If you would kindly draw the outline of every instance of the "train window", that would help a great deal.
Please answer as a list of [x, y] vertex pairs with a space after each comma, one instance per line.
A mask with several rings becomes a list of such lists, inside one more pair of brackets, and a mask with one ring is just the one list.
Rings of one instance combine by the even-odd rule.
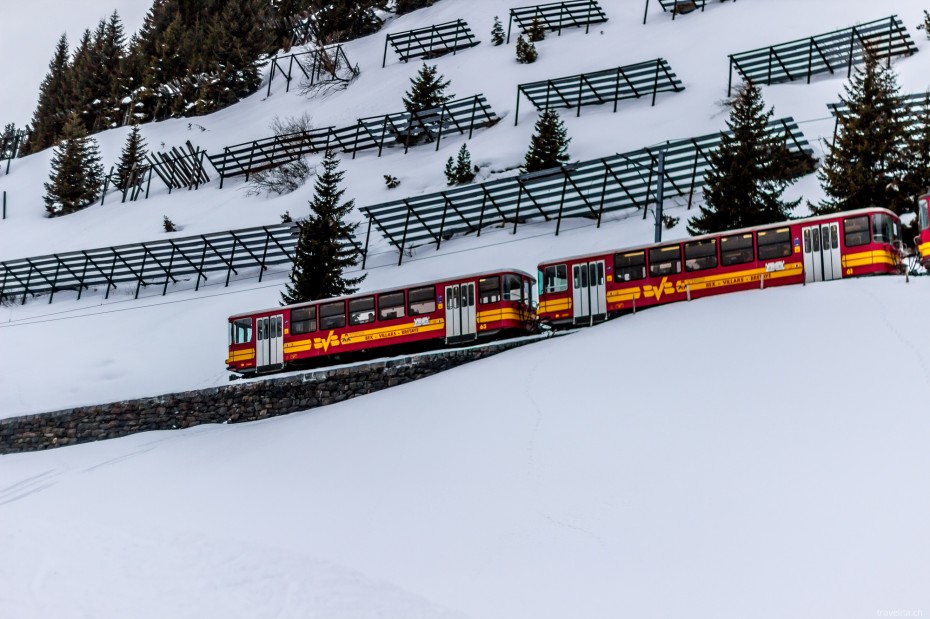
[[522, 283], [520, 275], [506, 274], [503, 278], [503, 297], [505, 301], [521, 302], [521, 293]]
[[553, 293], [566, 291], [568, 287], [567, 265], [563, 264], [546, 267], [541, 277], [542, 287], [542, 292], [547, 293]]
[[412, 316], [433, 313], [436, 309], [435, 289], [432, 285], [427, 287], [417, 288], [409, 291], [408, 296], [409, 300], [408, 313]]
[[870, 242], [869, 227], [869, 220], [868, 216], [862, 216], [860, 217], [849, 218], [844, 220], [844, 242], [847, 247], [854, 247], [868, 244]]
[[319, 306], [320, 320], [320, 326], [321, 330], [327, 330], [345, 327], [346, 322], [345, 315], [345, 303], [341, 301], [336, 303], [323, 304]]
[[531, 297], [530, 288], [531, 290], [530, 280], [523, 278], [523, 295], [522, 299], [523, 303], [529, 305], [531, 302]]
[[762, 231], [758, 233], [758, 260], [767, 260], [788, 257], [792, 254], [790, 228], [781, 228], [770, 230]]
[[629, 281], [645, 279], [645, 251], [634, 252], [614, 255], [614, 276], [616, 281]]
[[405, 315], [404, 292], [393, 292], [379, 295], [379, 320], [387, 320], [399, 318], [403, 318]]
[[685, 267], [686, 271], [691, 272], [713, 268], [717, 267], [716, 239], [709, 239], [684, 244], [684, 249]]
[[750, 233], [745, 234], [728, 236], [720, 238], [720, 250], [721, 266], [729, 266], [751, 262], [754, 260], [753, 235]]
[[234, 321], [230, 326], [230, 344], [241, 344], [251, 342], [252, 338], [252, 318], [242, 318]]
[[891, 243], [894, 239], [892, 220], [888, 215], [882, 214], [872, 214], [873, 242], [878, 243]]
[[919, 224], [920, 230], [925, 230], [930, 229], [930, 197], [926, 197], [919, 201]]
[[375, 307], [374, 296], [349, 300], [349, 325], [352, 326], [370, 323], [375, 320]]
[[649, 251], [650, 275], [654, 277], [658, 277], [680, 273], [681, 271], [681, 257], [680, 246], [676, 245], [666, 247], [651, 249]]
[[479, 280], [479, 304], [485, 304], [500, 302], [500, 279], [497, 275], [493, 277], [485, 278]]
[[290, 330], [291, 334], [296, 335], [310, 333], [316, 330], [316, 307], [306, 307], [304, 308], [298, 308], [291, 311], [290, 320], [291, 325]]

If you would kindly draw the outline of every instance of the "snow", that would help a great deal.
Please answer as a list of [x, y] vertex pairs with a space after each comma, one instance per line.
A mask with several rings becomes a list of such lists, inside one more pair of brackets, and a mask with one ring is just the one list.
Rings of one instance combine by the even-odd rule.
[[[657, 308], [349, 402], [263, 422], [152, 433], [46, 452], [0, 456], [0, 615], [14, 617], [404, 617], [848, 617], [930, 610], [930, 490], [925, 395], [930, 384], [930, 336], [923, 327], [930, 280], [887, 277], [754, 291]], [[709, 3], [706, 11], [670, 20], [652, 1], [648, 25], [641, 25], [643, 2], [602, 0], [608, 23], [546, 37], [536, 65], [516, 65], [512, 48], [487, 43], [494, 14], [506, 18], [506, 7], [490, 0], [446, 0], [394, 20], [379, 34], [346, 45], [346, 55], [363, 70], [349, 89], [309, 102], [278, 82], [236, 106], [209, 116], [142, 126], [150, 147], [177, 146], [188, 140], [207, 150], [266, 136], [271, 119], [310, 113], [319, 125], [350, 123], [359, 117], [396, 111], [418, 63], [401, 64], [389, 50], [387, 68], [380, 69], [385, 34], [463, 18], [483, 44], [435, 61], [458, 97], [484, 93], [503, 121], [467, 142], [482, 179], [511, 174], [521, 160], [534, 125], [526, 100], [514, 127], [515, 84], [665, 57], [686, 86], [684, 93], [659, 95], [655, 109], [645, 100], [564, 114], [574, 160], [584, 160], [721, 129], [728, 54], [899, 14], [922, 52], [894, 62], [905, 94], [930, 88], [926, 37], [916, 29], [924, 8], [912, 0], [820, 2], [793, 0]], [[62, 293], [0, 308], [0, 417], [225, 384], [226, 316], [277, 303], [286, 272], [211, 280], [196, 293], [190, 283], [141, 291]], [[278, 222], [280, 213], [303, 214], [312, 186], [275, 198], [247, 196], [241, 180], [169, 194], [155, 181], [152, 198], [125, 205], [114, 199], [60, 219], [46, 220], [41, 197], [50, 151], [15, 161], [0, 186], [8, 195], [8, 219], [0, 221], [0, 260], [160, 238], [165, 214], [189, 235]], [[365, 290], [506, 266], [532, 271], [541, 259], [649, 242], [652, 216], [614, 215], [598, 229], [587, 219], [564, 223], [559, 237], [547, 222], [493, 230], [418, 249], [397, 268], [397, 252], [376, 237]], [[39, 57], [38, 66], [7, 62], [0, 80], [0, 122], [25, 122], [60, 30], [72, 39], [117, 7], [131, 32], [149, 3], [95, 2], [4, 5], [0, 21], [0, 58]], [[451, 138], [439, 147], [343, 159], [348, 194], [359, 206], [443, 189], [442, 167], [463, 141]], [[825, 104], [836, 100], [846, 80], [829, 76], [763, 89], [777, 116], [793, 115], [816, 151], [833, 130]], [[114, 164], [128, 129], [98, 135], [106, 165]], [[685, 203], [669, 200], [665, 210], [683, 221], [668, 237], [684, 237]], [[794, 186], [792, 196], [820, 199], [815, 176]], [[385, 189], [384, 173], [401, 179], [398, 189]]]

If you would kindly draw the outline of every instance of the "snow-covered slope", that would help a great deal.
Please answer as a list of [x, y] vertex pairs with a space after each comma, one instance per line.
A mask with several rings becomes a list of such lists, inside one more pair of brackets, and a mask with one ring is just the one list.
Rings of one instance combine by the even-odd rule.
[[[659, 308], [351, 402], [261, 423], [156, 433], [42, 453], [0, 457], [0, 617], [508, 617], [846, 617], [930, 610], [928, 417], [923, 403], [930, 383], [930, 337], [924, 327], [930, 279], [877, 278], [750, 292]], [[912, 0], [825, 2], [764, 0], [718, 3], [672, 22], [653, 2], [648, 25], [642, 26], [642, 1], [602, 0], [608, 23], [545, 39], [537, 65], [516, 65], [512, 50], [486, 44], [494, 14], [506, 19], [508, 5], [490, 0], [443, 0], [345, 48], [362, 76], [345, 91], [312, 102], [276, 87], [215, 115], [144, 126], [151, 147], [191, 142], [208, 149], [268, 135], [269, 120], [309, 112], [320, 126], [396, 110], [418, 64], [381, 63], [385, 33], [464, 18], [484, 43], [436, 62], [461, 97], [483, 92], [504, 122], [475, 135], [468, 145], [485, 178], [520, 163], [533, 126], [524, 101], [519, 126], [512, 125], [517, 83], [665, 57], [687, 86], [683, 93], [660, 95], [654, 109], [645, 100], [565, 115], [574, 159], [587, 159], [723, 128], [728, 54], [899, 13], [922, 52], [894, 62], [906, 93], [927, 90], [930, 62], [925, 35], [915, 29], [924, 7]], [[225, 383], [225, 319], [230, 313], [276, 304], [285, 273], [267, 276], [170, 292], [87, 293], [0, 307], [0, 417]], [[9, 219], [0, 222], [0, 259], [162, 238], [161, 219], [167, 214], [189, 234], [277, 222], [280, 213], [305, 214], [311, 186], [275, 199], [246, 196], [240, 181], [171, 194], [160, 188], [148, 200], [122, 206], [115, 200], [57, 220], [44, 219], [41, 195], [50, 153], [17, 160], [0, 185], [8, 195]], [[396, 253], [378, 238], [365, 289], [508, 265], [530, 270], [543, 258], [649, 241], [652, 223], [633, 213], [597, 228], [585, 219], [564, 226], [559, 238], [543, 223], [444, 242], [441, 252], [422, 247], [397, 268]], [[451, 138], [440, 147], [346, 158], [348, 197], [363, 205], [443, 188], [442, 165], [462, 142]], [[842, 76], [763, 89], [778, 116], [795, 116], [812, 145], [833, 132], [825, 104], [837, 100]], [[8, 42], [27, 38], [17, 23], [41, 2], [0, 8], [0, 58], [14, 57]], [[126, 17], [134, 2], [69, 4], [69, 24], [91, 25], [115, 7]], [[46, 63], [60, 25], [28, 34]], [[108, 164], [115, 160], [126, 131], [98, 135]], [[794, 195], [821, 196], [812, 176], [793, 188]], [[400, 188], [385, 190], [382, 174], [400, 176]], [[683, 204], [667, 204], [671, 214], [687, 219]], [[3, 71], [0, 93], [17, 75]]]
[[553, 618], [576, 617], [874, 617], [877, 610], [930, 609], [930, 474], [930, 417], [922, 403], [930, 386], [930, 335], [921, 328], [930, 281], [879, 278], [750, 292], [658, 308], [564, 337], [526, 347], [404, 386], [322, 409], [256, 423], [147, 434], [48, 452], [0, 457], [0, 606], [8, 617], [216, 618], [397, 617]]

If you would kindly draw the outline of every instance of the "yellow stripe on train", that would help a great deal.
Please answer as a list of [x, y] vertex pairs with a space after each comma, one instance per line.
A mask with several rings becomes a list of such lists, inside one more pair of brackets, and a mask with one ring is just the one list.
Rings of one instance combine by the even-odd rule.
[[572, 305], [572, 298], [563, 298], [565, 299], [545, 300], [541, 300], [537, 312], [539, 313], [556, 312], [570, 309]]
[[254, 347], [249, 349], [236, 351], [232, 351], [229, 356], [227, 360], [227, 364], [233, 362], [239, 362], [243, 361], [252, 360], [255, 356]]
[[842, 258], [842, 265], [844, 269], [849, 268], [865, 266], [870, 266], [876, 264], [887, 264], [892, 265], [896, 263], [895, 259], [889, 251], [885, 250], [875, 250], [852, 254], [848, 254]]
[[927, 259], [930, 258], [930, 242], [922, 244], [918, 246], [918, 250], [923, 259]]
[[532, 319], [532, 313], [528, 311], [521, 311], [517, 309], [510, 308], [500, 309], [483, 311], [477, 313], [477, 322], [482, 323], [507, 320], [516, 321], [522, 321]]
[[286, 343], [284, 347], [284, 354], [290, 354], [312, 350], [322, 350], [326, 352], [331, 347], [337, 347], [346, 345], [377, 341], [445, 329], [444, 319], [430, 319], [428, 323], [418, 324], [416, 322], [349, 333], [343, 333], [337, 337], [332, 329], [324, 336], [314, 337]]

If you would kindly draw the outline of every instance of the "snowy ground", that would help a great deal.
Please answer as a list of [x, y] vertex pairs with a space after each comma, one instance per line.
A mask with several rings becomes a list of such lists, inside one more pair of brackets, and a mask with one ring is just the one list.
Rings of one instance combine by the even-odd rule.
[[[0, 460], [0, 617], [249, 617], [835, 617], [871, 617], [900, 610], [930, 612], [928, 415], [921, 404], [930, 385], [930, 339], [925, 330], [930, 279], [879, 278], [745, 293], [661, 308], [340, 405], [259, 423], [146, 435]], [[266, 136], [271, 118], [311, 113], [321, 126], [397, 110], [417, 63], [380, 66], [385, 34], [463, 17], [484, 43], [437, 63], [459, 97], [483, 92], [504, 121], [468, 142], [485, 179], [519, 164], [533, 127], [526, 100], [514, 128], [515, 84], [665, 57], [688, 88], [684, 93], [660, 95], [654, 109], [645, 101], [564, 114], [574, 159], [588, 159], [723, 128], [728, 54], [899, 14], [922, 51], [895, 63], [905, 93], [929, 88], [930, 61], [916, 0], [821, 2], [792, 0], [709, 3], [707, 10], [670, 21], [653, 2], [648, 25], [642, 26], [642, 2], [602, 0], [608, 23], [545, 40], [536, 65], [516, 65], [512, 49], [488, 46], [491, 21], [508, 7], [492, 0], [443, 0], [345, 48], [363, 74], [347, 91], [309, 102], [276, 86], [214, 116], [144, 126], [149, 145], [193, 143], [208, 149]], [[285, 273], [202, 287], [178, 286], [163, 298], [153, 289], [133, 301], [132, 290], [30, 300], [25, 306], [0, 306], [0, 417], [225, 384], [226, 315], [277, 303]], [[0, 260], [163, 237], [163, 215], [184, 227], [179, 236], [277, 222], [281, 212], [304, 215], [311, 187], [274, 199], [246, 196], [241, 181], [171, 194], [159, 187], [148, 200], [122, 206], [115, 200], [57, 220], [44, 219], [41, 198], [50, 152], [15, 161], [0, 187], [8, 196], [8, 219], [0, 222]], [[540, 259], [651, 241], [652, 223], [638, 214], [610, 219], [599, 231], [587, 220], [570, 223], [557, 238], [549, 224], [522, 225], [516, 236], [501, 228], [418, 251], [400, 267], [384, 240], [376, 239], [367, 290], [507, 265], [533, 272]], [[41, 58], [38, 75], [7, 61], [0, 83], [3, 98], [33, 77], [38, 85], [61, 29], [91, 27], [114, 8], [140, 22], [145, 3], [95, 0], [51, 8], [38, 1], [0, 8], [0, 58], [19, 58], [28, 44]], [[349, 197], [360, 206], [443, 188], [443, 163], [462, 143], [451, 138], [439, 148], [344, 159]], [[831, 77], [763, 89], [777, 116], [794, 115], [814, 147], [833, 130], [825, 104], [836, 100], [845, 80]], [[0, 100], [0, 123], [27, 117], [34, 102]], [[99, 136], [107, 164], [114, 162], [126, 135], [120, 129]], [[821, 191], [811, 176], [791, 191], [816, 201]], [[684, 236], [684, 204], [665, 205], [683, 224], [668, 236]], [[382, 174], [399, 175], [401, 187], [385, 190]]]

